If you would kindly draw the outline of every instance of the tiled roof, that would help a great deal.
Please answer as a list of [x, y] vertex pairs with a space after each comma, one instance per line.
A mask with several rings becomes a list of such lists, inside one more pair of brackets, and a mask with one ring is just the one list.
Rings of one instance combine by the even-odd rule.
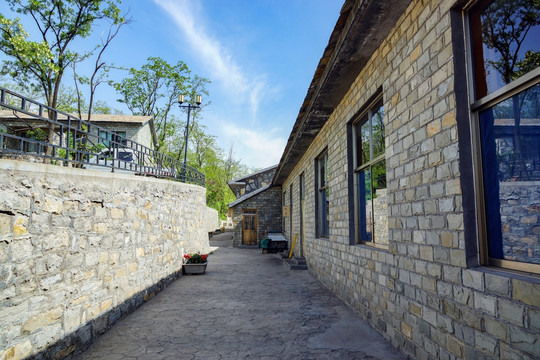
[[[90, 122], [103, 123], [125, 123], [140, 124], [144, 124], [151, 120], [153, 116], [144, 116], [124, 115], [102, 114], [92, 114]], [[0, 110], [0, 119], [3, 118], [14, 119], [19, 118], [29, 120], [36, 119], [32, 116], [24, 113], [19, 112], [15, 112], [11, 110]], [[58, 120], [64, 120], [67, 118], [65, 115], [59, 114]], [[88, 116], [83, 114], [83, 120], [87, 120]], [[77, 118], [77, 116], [73, 115]]]
[[266, 185], [268, 186], [264, 186], [256, 190], [242, 196], [235, 201], [228, 204], [229, 209], [230, 208], [233, 207], [246, 200], [266, 190], [272, 186], [273, 185]]

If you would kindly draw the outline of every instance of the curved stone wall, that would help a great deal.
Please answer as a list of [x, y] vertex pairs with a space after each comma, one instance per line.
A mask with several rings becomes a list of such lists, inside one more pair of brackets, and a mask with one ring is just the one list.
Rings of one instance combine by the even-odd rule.
[[127, 174], [118, 174], [9, 160], [0, 160], [0, 358], [24, 358], [28, 356], [39, 358], [65, 357], [76, 354], [89, 345], [94, 337], [104, 332], [115, 322], [138, 307], [180, 274], [184, 252], [208, 251], [208, 212], [205, 202], [205, 189], [198, 186]]

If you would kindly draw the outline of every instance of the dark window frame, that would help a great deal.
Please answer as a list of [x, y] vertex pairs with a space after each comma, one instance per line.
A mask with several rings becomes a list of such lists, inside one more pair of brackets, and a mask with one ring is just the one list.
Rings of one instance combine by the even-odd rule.
[[[348, 142], [349, 182], [349, 217], [350, 221], [349, 232], [349, 239], [350, 245], [368, 245], [379, 248], [388, 249], [388, 241], [383, 244], [377, 242], [377, 239], [368, 239], [366, 234], [362, 237], [360, 222], [362, 217], [366, 217], [360, 203], [359, 176], [367, 170], [370, 172], [370, 198], [373, 199], [373, 193], [374, 187], [373, 183], [372, 170], [374, 167], [383, 163], [386, 165], [386, 145], [382, 153], [374, 156], [373, 139], [373, 117], [381, 107], [384, 109], [384, 105], [382, 89], [380, 87], [375, 94], [371, 96], [365, 104], [347, 125]], [[363, 125], [369, 123], [369, 155], [367, 160], [360, 159], [363, 155], [362, 144], [358, 142], [362, 140], [361, 134], [358, 133]], [[371, 224], [375, 226], [375, 214], [373, 202], [371, 204], [372, 208], [371, 215], [372, 220]], [[387, 134], [384, 134], [383, 141], [385, 140]]]
[[[316, 189], [315, 194], [316, 236], [319, 238], [323, 238], [328, 239], [330, 231], [329, 230], [329, 195], [328, 172], [328, 150], [326, 147], [315, 159], [315, 187]], [[325, 184], [321, 186], [321, 165], [320, 167], [321, 161], [325, 163], [325, 167], [326, 171], [323, 176], [325, 180]]]

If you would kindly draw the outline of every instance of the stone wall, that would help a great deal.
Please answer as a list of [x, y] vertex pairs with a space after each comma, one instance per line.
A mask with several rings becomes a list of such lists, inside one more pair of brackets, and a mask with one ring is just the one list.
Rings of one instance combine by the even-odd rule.
[[212, 208], [207, 207], [206, 209], [206, 213], [205, 228], [209, 233], [212, 232], [221, 227], [221, 220], [220, 222], [218, 211]]
[[233, 207], [233, 225], [234, 229], [233, 240], [233, 247], [242, 244], [242, 209], [257, 209], [257, 242], [263, 239], [266, 233], [270, 231], [279, 232], [282, 230], [281, 214], [281, 187], [274, 186], [238, 204]]
[[[305, 226], [304, 252], [310, 271], [328, 288], [358, 311], [374, 328], [390, 340], [394, 346], [412, 359], [537, 359], [540, 355], [540, 282], [537, 277], [495, 268], [467, 267], [468, 251], [476, 244], [466, 244], [460, 165], [460, 155], [454, 86], [454, 56], [452, 43], [451, 8], [458, 2], [438, 0], [414, 0], [357, 77], [347, 93], [282, 186], [287, 192], [284, 205], [288, 203], [290, 186], [293, 185], [293, 229], [298, 229], [300, 218], [297, 192], [300, 176], [304, 173], [305, 191]], [[353, 219], [348, 205], [354, 201], [354, 189], [350, 189], [347, 136], [347, 127], [381, 88], [385, 113], [388, 219], [388, 246], [380, 248], [368, 245], [351, 244], [350, 223]], [[326, 148], [328, 152], [328, 165], [330, 204], [329, 238], [316, 238], [315, 187], [314, 159]]]
[[[112, 132], [125, 131], [126, 133], [125, 138], [134, 141], [142, 145], [152, 149], [154, 148], [152, 144], [153, 144], [152, 136], [150, 126], [148, 121], [143, 127], [140, 123], [98, 123], [98, 126], [102, 129], [108, 130]], [[94, 133], [94, 135], [98, 136], [97, 129]]]
[[78, 353], [90, 344], [93, 338], [104, 332], [115, 322], [138, 307], [176, 277], [181, 269], [183, 252], [208, 251], [207, 214], [204, 188], [172, 181], [9, 160], [0, 160], [0, 358], [18, 359], [33, 355], [37, 358], [61, 357]]
[[505, 259], [540, 264], [540, 182], [535, 182], [522, 181], [518, 182], [505, 182], [499, 183], [500, 188], [499, 193], [501, 204], [501, 213], [503, 250]]

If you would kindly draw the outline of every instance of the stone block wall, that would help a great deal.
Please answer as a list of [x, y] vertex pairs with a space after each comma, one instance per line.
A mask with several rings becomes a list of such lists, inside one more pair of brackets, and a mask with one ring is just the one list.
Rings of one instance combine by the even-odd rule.
[[499, 183], [499, 197], [501, 200], [501, 207], [502, 237], [504, 258], [508, 260], [514, 260], [533, 263], [540, 264], [540, 187], [538, 182], [529, 182], [521, 181], [519, 182], [503, 182]]
[[[126, 131], [126, 138], [136, 142], [149, 148], [153, 149], [152, 143], [153, 144], [149, 122], [142, 126], [141, 124], [117, 123], [98, 123], [98, 126], [103, 129], [106, 129], [110, 131]], [[97, 130], [95, 134], [97, 137]]]
[[[297, 191], [300, 174], [305, 173], [305, 225], [304, 253], [310, 270], [323, 284], [358, 311], [374, 328], [390, 340], [394, 346], [412, 359], [536, 359], [540, 357], [540, 279], [525, 273], [515, 273], [494, 268], [468, 267], [467, 260], [476, 244], [466, 244], [460, 163], [460, 154], [454, 85], [454, 64], [453, 41], [451, 22], [451, 8], [458, 2], [438, 0], [414, 0], [359, 74], [347, 93], [282, 186], [288, 203], [290, 184]], [[387, 177], [388, 247], [378, 248], [370, 245], [351, 244], [349, 203], [354, 201], [354, 193], [349, 187], [347, 126], [381, 88], [385, 115]], [[329, 199], [329, 238], [316, 238], [315, 189], [314, 159], [326, 148], [328, 153]], [[298, 195], [293, 196], [293, 229], [299, 229]]]
[[176, 277], [181, 269], [183, 253], [208, 250], [207, 213], [204, 188], [172, 181], [10, 160], [0, 160], [0, 359], [20, 359], [30, 356], [37, 358], [51, 358], [73, 356], [89, 345], [94, 337], [104, 332], [115, 322], [138, 307]]
[[206, 216], [205, 227], [207, 231], [209, 233], [214, 231], [219, 228], [220, 228], [220, 221], [218, 211], [212, 208], [207, 207], [206, 210]]
[[281, 187], [274, 186], [238, 204], [233, 207], [233, 246], [237, 246], [242, 244], [242, 209], [257, 209], [257, 242], [263, 239], [266, 233], [270, 231], [278, 232], [282, 231], [281, 210]]

